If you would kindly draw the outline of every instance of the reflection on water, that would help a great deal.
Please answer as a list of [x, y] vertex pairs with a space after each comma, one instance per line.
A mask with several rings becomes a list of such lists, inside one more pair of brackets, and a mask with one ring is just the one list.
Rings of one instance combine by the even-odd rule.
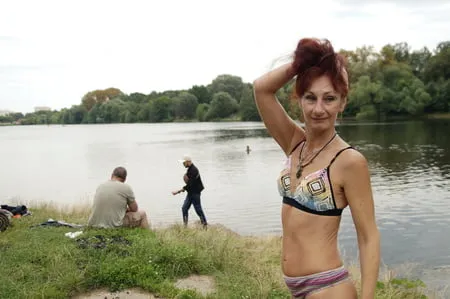
[[[448, 202], [450, 198], [450, 184], [448, 179], [450, 174], [450, 154], [444, 150], [450, 145], [450, 139], [447, 133], [449, 122], [426, 122], [428, 123], [417, 122], [360, 126], [343, 126], [339, 129], [342, 135], [359, 149], [368, 158], [371, 171], [374, 194], [376, 200], [377, 218], [384, 240], [391, 240], [383, 243], [383, 252], [389, 252], [390, 260], [394, 263], [403, 261], [407, 258], [415, 262], [424, 262], [436, 265], [449, 264], [448, 247], [450, 240], [446, 231], [450, 226], [448, 217], [450, 210]], [[413, 259], [404, 251], [416, 248]], [[402, 242], [392, 242], [392, 240], [402, 240]]]
[[[202, 197], [207, 218], [212, 223], [221, 223], [242, 234], [281, 233], [280, 216], [281, 199], [278, 194], [275, 181], [283, 165], [283, 154], [261, 123], [189, 123], [184, 124], [160, 124], [18, 127], [0, 127], [0, 154], [2, 166], [0, 200], [6, 201], [10, 198], [51, 201], [59, 203], [79, 203], [81, 198], [90, 201], [97, 185], [107, 178], [114, 166], [123, 165], [129, 169], [129, 182], [134, 189], [140, 206], [148, 211], [154, 225], [164, 225], [181, 221], [182, 196], [172, 196], [169, 192], [182, 186], [183, 167], [176, 160], [185, 153], [190, 153], [201, 172], [206, 188]], [[382, 254], [384, 262], [390, 265], [408, 262], [434, 267], [449, 265], [450, 225], [450, 154], [447, 150], [450, 144], [449, 121], [429, 121], [423, 122], [379, 123], [344, 123], [337, 127], [339, 134], [367, 157], [371, 173], [378, 222], [382, 238]], [[341, 249], [350, 257], [357, 253], [356, 237], [349, 210], [345, 209], [340, 236]], [[197, 215], [191, 210], [191, 219], [196, 220]], [[252, 150], [250, 154], [245, 151], [248, 144]]]

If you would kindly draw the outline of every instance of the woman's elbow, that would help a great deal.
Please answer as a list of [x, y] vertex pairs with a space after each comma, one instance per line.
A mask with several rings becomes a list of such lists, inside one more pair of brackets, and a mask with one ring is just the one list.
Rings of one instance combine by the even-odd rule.
[[372, 245], [379, 244], [380, 242], [380, 235], [379, 231], [377, 227], [375, 227], [365, 232], [362, 232], [358, 234], [358, 238], [361, 245], [372, 244]]
[[253, 89], [255, 94], [258, 94], [264, 91], [264, 84], [260, 81], [262, 81], [261, 78], [259, 78], [253, 81]]
[[267, 75], [264, 75], [260, 77], [253, 81], [253, 89], [256, 95], [257, 94], [275, 94], [277, 90], [276, 90], [268, 80]]

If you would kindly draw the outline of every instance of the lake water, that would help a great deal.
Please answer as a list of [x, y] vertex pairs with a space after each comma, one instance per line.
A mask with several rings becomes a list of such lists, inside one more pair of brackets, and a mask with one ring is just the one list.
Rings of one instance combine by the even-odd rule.
[[[262, 123], [232, 123], [119, 124], [115, 125], [35, 126], [0, 127], [0, 160], [2, 165], [0, 196], [1, 203], [43, 201], [69, 205], [90, 202], [98, 184], [108, 179], [113, 168], [123, 164], [129, 171], [127, 182], [133, 187], [139, 206], [146, 210], [154, 226], [167, 225], [181, 221], [181, 207], [184, 195], [173, 196], [170, 192], [183, 186], [182, 177], [185, 170], [177, 161], [185, 153], [190, 154], [201, 173], [206, 188], [202, 196], [202, 203], [208, 220], [211, 224], [220, 223], [241, 234], [248, 235], [281, 234], [280, 214], [281, 200], [278, 194], [275, 180], [283, 166], [284, 156], [277, 144], [268, 135]], [[391, 266], [409, 264], [418, 266], [412, 271], [427, 281], [443, 285], [450, 281], [450, 140], [450, 121], [378, 123], [343, 123], [337, 127], [338, 133], [367, 157], [371, 173], [378, 225], [381, 233], [383, 262]], [[356, 236], [349, 211], [347, 208], [343, 215], [340, 234], [340, 245], [345, 255], [356, 258], [357, 249]], [[189, 220], [197, 222], [198, 218], [192, 207]], [[245, 150], [248, 144], [252, 150], [248, 155]]]

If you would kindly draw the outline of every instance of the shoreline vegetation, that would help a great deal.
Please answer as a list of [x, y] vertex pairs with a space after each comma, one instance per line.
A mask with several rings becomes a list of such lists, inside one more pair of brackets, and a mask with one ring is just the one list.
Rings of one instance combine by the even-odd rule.
[[[342, 117], [360, 120], [382, 121], [394, 118], [416, 119], [430, 116], [450, 119], [450, 41], [444, 41], [437, 44], [436, 48], [430, 51], [427, 47], [414, 51], [406, 42], [386, 45], [376, 52], [372, 46], [364, 46], [351, 50], [342, 49], [338, 51], [347, 57], [350, 86], [349, 101]], [[60, 110], [53, 110], [49, 107], [36, 107], [34, 113], [28, 113], [0, 111], [0, 124], [32, 125], [41, 124], [85, 124], [108, 123], [150, 123], [192, 121], [261, 121], [254, 101], [252, 84], [243, 81], [241, 77], [229, 74], [221, 74], [205, 85], [194, 85], [188, 89], [179, 90], [153, 91], [148, 94], [137, 92], [127, 94], [115, 87], [90, 91], [83, 96], [80, 103]], [[277, 92], [277, 96], [282, 106], [293, 119], [299, 119], [300, 113], [293, 91], [295, 82], [291, 82]]]
[[[390, 117], [381, 121], [381, 122], [398, 121], [405, 121], [428, 120], [450, 120], [450, 112], [446, 113], [435, 113], [425, 114], [419, 117], [396, 116]], [[179, 120], [174, 120], [170, 122], [162, 122], [165, 123], [199, 123], [200, 121], [193, 119], [188, 120], [184, 119], [177, 119]], [[220, 119], [213, 121], [215, 122], [244, 122], [238, 117], [230, 117], [232, 118]], [[354, 123], [360, 122], [364, 122], [365, 120], [358, 119], [355, 117], [343, 117], [342, 120], [347, 121], [356, 122]], [[15, 123], [0, 123], [0, 127], [3, 126], [22, 126], [25, 124]], [[50, 124], [41, 123], [37, 124], [28, 124], [38, 126], [57, 125], [59, 124]], [[85, 125], [106, 124], [104, 123], [87, 123]], [[109, 123], [112, 124], [121, 124], [119, 123]], [[124, 124], [132, 124], [130, 123], [121, 123]], [[262, 122], [260, 121], [253, 121], [256, 122]], [[69, 124], [72, 125], [77, 125], [75, 124]], [[144, 124], [143, 122], [139, 124]], [[65, 125], [64, 123], [60, 125]]]
[[[2, 265], [0, 272], [2, 279], [0, 286], [0, 298], [72, 298], [98, 290], [106, 290], [115, 292], [137, 288], [158, 298], [291, 298], [284, 284], [280, 267], [281, 240], [279, 236], [262, 237], [242, 236], [220, 225], [212, 225], [206, 231], [195, 225], [188, 228], [176, 224], [166, 228], [158, 228], [151, 231], [139, 229], [80, 229], [64, 227], [35, 226], [45, 222], [50, 218], [76, 224], [85, 224], [89, 213], [89, 207], [57, 208], [49, 203], [29, 207], [32, 215], [12, 220], [12, 225], [0, 235], [0, 250]], [[376, 293], [377, 299], [411, 299], [438, 298], [422, 281], [403, 277], [395, 277], [389, 269], [381, 270]], [[182, 288], [176, 281], [193, 275], [208, 276], [214, 283], [215, 288], [205, 293], [201, 288], [191, 289]], [[359, 290], [359, 271], [356, 263], [347, 265]], [[68, 232], [74, 232], [80, 230], [84, 233], [72, 239], [64, 235]]]

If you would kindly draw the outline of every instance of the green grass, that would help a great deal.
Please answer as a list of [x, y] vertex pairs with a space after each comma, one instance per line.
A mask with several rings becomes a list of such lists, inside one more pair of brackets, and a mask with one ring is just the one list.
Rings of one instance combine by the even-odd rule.
[[[87, 216], [86, 208], [62, 212], [48, 205], [35, 209], [31, 209], [34, 215], [12, 220], [14, 225], [0, 235], [0, 257], [1, 261], [0, 274], [0, 298], [67, 298], [87, 291], [104, 288], [114, 291], [138, 287], [165, 298], [204, 298], [198, 292], [176, 289], [174, 282], [178, 279], [194, 274], [211, 275], [216, 281], [216, 292], [205, 298], [291, 298], [283, 282], [280, 267], [280, 257], [281, 241], [279, 237], [246, 237], [240, 236], [221, 226], [214, 226], [205, 231], [199, 228], [187, 228], [177, 225], [168, 228], [151, 231], [136, 229], [98, 230], [86, 230], [78, 238], [86, 239], [85, 248], [79, 246], [77, 241], [64, 236], [64, 233], [76, 230], [69, 228], [43, 227], [29, 227], [44, 222], [49, 218], [75, 223], [85, 223]], [[412, 298], [426, 298], [421, 292], [424, 282], [389, 277], [378, 283], [377, 298]], [[116, 242], [106, 242], [104, 248], [94, 248], [95, 236], [101, 236], [107, 240], [119, 240]], [[358, 271], [353, 267], [351, 271], [356, 279]]]

